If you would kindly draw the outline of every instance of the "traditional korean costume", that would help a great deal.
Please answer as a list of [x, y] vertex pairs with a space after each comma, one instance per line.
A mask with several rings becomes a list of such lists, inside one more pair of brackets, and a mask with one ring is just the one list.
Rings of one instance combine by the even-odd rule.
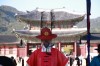
[[41, 48], [33, 52], [27, 61], [28, 65], [31, 66], [65, 66], [67, 64], [68, 60], [69, 59], [65, 57], [67, 56], [62, 55], [64, 54], [62, 53], [57, 49], [55, 48], [51, 48], [51, 52], [44, 52], [40, 51], [43, 50]]

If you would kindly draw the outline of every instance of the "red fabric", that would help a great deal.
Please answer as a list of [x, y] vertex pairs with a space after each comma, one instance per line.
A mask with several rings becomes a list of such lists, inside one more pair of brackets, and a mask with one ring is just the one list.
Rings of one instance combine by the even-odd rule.
[[41, 35], [36, 36], [36, 38], [38, 38], [42, 40], [50, 40], [57, 37], [57, 35], [56, 34], [52, 34], [51, 30], [49, 28], [45, 27], [46, 28], [41, 29]]
[[68, 61], [68, 57], [67, 59], [61, 52], [60, 53], [58, 49], [52, 48], [50, 54], [46, 54], [46, 52], [41, 52], [41, 49], [39, 49], [33, 52], [27, 61], [28, 65], [31, 66], [65, 66]]

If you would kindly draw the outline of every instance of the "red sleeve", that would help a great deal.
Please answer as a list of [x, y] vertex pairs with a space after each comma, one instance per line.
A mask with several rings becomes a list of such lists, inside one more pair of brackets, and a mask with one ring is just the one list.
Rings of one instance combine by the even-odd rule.
[[62, 52], [58, 51], [58, 61], [59, 59], [58, 63], [59, 61], [59, 66], [66, 66], [66, 65], [68, 62], [69, 58], [65, 56]]
[[36, 66], [37, 56], [36, 58], [38, 50], [35, 50], [30, 56], [27, 61], [28, 65], [31, 66]]

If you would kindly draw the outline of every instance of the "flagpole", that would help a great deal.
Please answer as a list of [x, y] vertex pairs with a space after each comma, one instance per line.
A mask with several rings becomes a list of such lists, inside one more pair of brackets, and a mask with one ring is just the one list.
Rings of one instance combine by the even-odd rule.
[[43, 12], [41, 12], [41, 20], [40, 29], [42, 29], [43, 25]]
[[91, 6], [91, 0], [86, 0], [86, 3], [87, 7], [86, 5], [87, 9], [87, 45], [88, 51], [87, 62], [88, 62], [87, 65], [90, 66], [90, 18], [91, 12], [90, 14]]
[[54, 17], [55, 17], [53, 12], [53, 8], [50, 13], [51, 15], [51, 31], [53, 29], [54, 25]]

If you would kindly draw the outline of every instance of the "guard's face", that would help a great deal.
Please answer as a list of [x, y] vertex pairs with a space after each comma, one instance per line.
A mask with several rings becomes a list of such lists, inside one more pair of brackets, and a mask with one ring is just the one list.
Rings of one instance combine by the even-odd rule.
[[51, 42], [50, 40], [42, 40], [44, 46], [47, 48]]

